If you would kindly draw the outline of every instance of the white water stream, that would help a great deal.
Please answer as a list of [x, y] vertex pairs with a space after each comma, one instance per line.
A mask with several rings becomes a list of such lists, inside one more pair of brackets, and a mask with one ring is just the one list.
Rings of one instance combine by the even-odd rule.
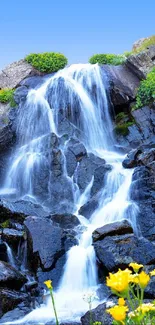
[[[49, 79], [38, 89], [29, 91], [26, 105], [19, 115], [18, 120], [18, 134], [20, 141], [5, 182], [3, 191], [17, 193], [21, 197], [35, 197], [34, 192], [34, 172], [36, 168], [41, 169], [43, 164], [49, 163], [42, 154], [45, 143], [46, 135], [50, 132], [58, 133], [59, 113], [60, 107], [65, 117], [68, 111], [68, 102], [70, 107], [70, 121], [83, 131], [84, 136], [83, 141], [88, 151], [94, 153], [105, 160], [112, 166], [112, 170], [107, 174], [105, 185], [99, 196], [99, 206], [93, 214], [89, 221], [82, 216], [78, 216], [78, 208], [88, 201], [93, 180], [93, 177], [85, 192], [80, 196], [76, 194], [75, 211], [83, 227], [83, 233], [78, 235], [79, 244], [71, 248], [67, 254], [67, 260], [64, 269], [63, 275], [55, 295], [56, 306], [59, 318], [61, 321], [79, 320], [80, 316], [88, 310], [88, 305], [83, 299], [83, 294], [92, 290], [96, 292], [98, 288], [98, 282], [95, 253], [92, 243], [92, 233], [96, 228], [115, 221], [121, 220], [125, 218], [131, 221], [134, 227], [136, 227], [136, 217], [137, 207], [135, 203], [130, 200], [130, 187], [133, 171], [122, 168], [122, 161], [124, 157], [114, 151], [114, 140], [112, 134], [112, 124], [107, 96], [107, 92], [106, 79], [104, 73], [100, 69], [98, 65], [91, 65], [74, 65], [59, 72]], [[11, 323], [14, 324], [19, 324], [32, 322], [34, 324], [44, 323], [54, 318], [50, 299], [49, 297], [47, 304], [33, 311], [22, 319]], [[96, 300], [94, 306], [100, 302]]]

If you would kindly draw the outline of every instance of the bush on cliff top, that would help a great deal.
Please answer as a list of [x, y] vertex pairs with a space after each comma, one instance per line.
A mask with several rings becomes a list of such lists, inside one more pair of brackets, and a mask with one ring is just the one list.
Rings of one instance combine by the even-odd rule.
[[124, 55], [107, 54], [106, 54], [95, 54], [97, 55], [93, 55], [89, 60], [89, 61], [91, 64], [95, 64], [97, 63], [101, 64], [118, 65], [123, 64], [126, 60], [126, 56]]
[[10, 104], [13, 108], [16, 104], [14, 100], [14, 89], [9, 89], [5, 88], [7, 89], [1, 89], [0, 92], [0, 102], [3, 103], [10, 103]]
[[35, 68], [41, 72], [49, 73], [56, 72], [61, 69], [62, 69], [66, 66], [68, 62], [66, 57], [62, 54], [60, 53], [50, 52], [47, 52], [43, 53], [37, 53], [39, 54], [33, 53], [26, 56], [25, 60], [29, 63]]
[[143, 107], [143, 106], [152, 104], [155, 100], [155, 66], [152, 71], [149, 73], [148, 74], [146, 80], [142, 80], [140, 83], [136, 97], [136, 108], [138, 108]]

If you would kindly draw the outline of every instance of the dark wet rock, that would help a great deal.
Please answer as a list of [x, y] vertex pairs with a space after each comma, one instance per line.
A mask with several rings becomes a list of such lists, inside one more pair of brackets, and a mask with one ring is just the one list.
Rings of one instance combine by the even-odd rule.
[[47, 77], [45, 76], [46, 77], [42, 76], [34, 76], [26, 78], [19, 83], [20, 86], [23, 86], [28, 88], [29, 89], [34, 89], [39, 87], [43, 84]]
[[139, 78], [132, 73], [125, 65], [122, 65], [118, 66], [104, 66], [105, 71], [106, 70], [109, 77], [110, 83], [110, 87], [111, 99], [114, 106], [115, 110], [117, 113], [124, 108], [124, 105], [129, 105], [130, 101], [134, 99], [135, 97], [136, 91], [139, 85]]
[[33, 203], [29, 201], [20, 200], [15, 202], [11, 201], [4, 200], [0, 200], [0, 218], [2, 222], [6, 220], [11, 219], [18, 222], [23, 222], [26, 216], [31, 215], [37, 216], [41, 216], [43, 217], [48, 215], [50, 213], [47, 211], [45, 211], [41, 205]]
[[132, 234], [124, 234], [126, 235], [114, 236], [110, 237], [110, 236], [105, 237], [103, 240], [95, 242], [94, 245], [97, 257], [102, 264], [108, 271], [112, 271], [117, 269], [120, 267], [126, 267], [131, 262], [136, 261], [136, 262], [144, 265], [151, 264], [155, 264], [155, 246], [150, 242], [146, 239], [142, 238], [138, 238]]
[[87, 152], [85, 147], [83, 143], [82, 143], [78, 140], [74, 138], [71, 138], [68, 143], [68, 147], [72, 152], [75, 156], [78, 162], [79, 161], [83, 158], [81, 157], [83, 157], [87, 155]]
[[95, 196], [94, 196], [86, 203], [80, 208], [79, 213], [81, 215], [82, 215], [88, 219], [90, 219], [91, 216], [98, 207], [99, 205], [99, 199], [97, 195]]
[[14, 99], [17, 104], [19, 104], [25, 101], [28, 93], [28, 89], [24, 86], [20, 86], [22, 87], [18, 87], [15, 92], [14, 95]]
[[[0, 320], [0, 324], [3, 324], [4, 325], [5, 322], [10, 322], [21, 319], [22, 318], [31, 311], [30, 307], [25, 305], [24, 303], [21, 303], [18, 307], [11, 311], [8, 311]], [[24, 325], [26, 324], [22, 324], [20, 325]]]
[[[77, 183], [82, 193], [84, 191], [91, 181], [93, 176], [94, 175], [95, 175], [94, 179], [94, 183], [92, 188], [92, 192], [93, 194], [97, 192], [103, 185], [105, 176], [107, 172], [107, 171], [111, 170], [111, 167], [110, 166], [105, 164], [105, 160], [98, 157], [93, 154], [89, 154], [88, 156], [83, 158], [80, 162], [78, 166], [76, 174], [77, 178]], [[98, 169], [99, 167], [103, 167], [102, 168], [97, 171], [97, 167]], [[100, 175], [100, 180], [99, 177], [99, 173]]]
[[0, 260], [6, 262], [8, 261], [7, 250], [6, 244], [0, 241]]
[[55, 287], [57, 286], [59, 280], [63, 273], [63, 267], [65, 263], [66, 259], [65, 253], [74, 245], [78, 243], [75, 238], [76, 234], [73, 230], [66, 231], [59, 227], [54, 225], [52, 221], [48, 218], [28, 217], [25, 221], [25, 225], [27, 229], [28, 235], [28, 259], [32, 269], [36, 272], [40, 287], [44, 288], [43, 282], [51, 278]]
[[2, 240], [7, 242], [7, 243], [12, 245], [16, 244], [18, 245], [20, 241], [23, 237], [24, 234], [23, 231], [15, 230], [16, 229], [5, 228], [5, 230], [4, 228], [1, 236]]
[[132, 110], [131, 115], [136, 123], [128, 127], [129, 132], [127, 136], [125, 136], [125, 137], [121, 135], [117, 136], [117, 140], [120, 145], [125, 146], [129, 148], [136, 148], [141, 145], [145, 145], [154, 146], [155, 142], [155, 111], [153, 107], [151, 108], [147, 106], [133, 111]]
[[141, 153], [142, 151], [139, 149], [134, 149], [130, 151], [122, 163], [123, 167], [126, 168], [133, 168], [137, 166], [137, 158]]
[[65, 215], [53, 215], [51, 216], [51, 220], [52, 220], [54, 224], [59, 225], [61, 228], [66, 229], [71, 229], [79, 225], [80, 223], [78, 219], [75, 215], [67, 214], [63, 214]]
[[76, 169], [77, 165], [77, 161], [76, 157], [72, 151], [71, 152], [70, 148], [67, 148], [67, 150], [65, 154], [66, 160], [66, 165], [67, 173], [69, 177], [72, 177]]
[[100, 166], [95, 169], [94, 174], [94, 179], [93, 184], [91, 190], [91, 195], [93, 196], [97, 194], [102, 188], [103, 190], [106, 175], [108, 175], [106, 174], [112, 170], [112, 167], [110, 165], [106, 164], [101, 166]]
[[0, 89], [7, 88], [11, 88], [11, 89], [15, 88], [19, 85], [22, 80], [29, 76], [37, 75], [41, 75], [41, 73], [35, 69], [28, 63], [24, 60], [20, 60], [9, 65], [0, 72]]
[[27, 280], [26, 279], [22, 274], [7, 263], [5, 262], [0, 261], [0, 286], [7, 286], [8, 288], [15, 289], [20, 289]]
[[154, 148], [147, 150], [140, 154], [138, 157], [137, 161], [138, 165], [142, 165], [147, 166], [151, 168], [151, 166], [155, 167], [153, 166], [155, 165], [149, 165], [152, 164], [154, 161], [155, 163], [155, 148]]
[[124, 220], [116, 222], [108, 224], [107, 224], [100, 228], [98, 228], [94, 231], [92, 235], [93, 237], [93, 241], [96, 242], [96, 241], [104, 239], [106, 236], [110, 236], [121, 235], [133, 233], [133, 230], [131, 225], [127, 220]]
[[[102, 304], [101, 304], [94, 309], [92, 309], [92, 321], [95, 322], [101, 322], [102, 324], [111, 325], [112, 323], [112, 319], [110, 315], [106, 312], [106, 304], [104, 303]], [[88, 311], [82, 318], [81, 316], [81, 321], [82, 325], [90, 325], [90, 312]]]
[[32, 246], [33, 244], [32, 250], [33, 254], [38, 253], [39, 256], [44, 269], [46, 269], [50, 268], [59, 254], [62, 249], [61, 236], [62, 238], [62, 229], [53, 225], [51, 221], [47, 219], [43, 219], [38, 217], [27, 217], [25, 221], [25, 225], [28, 231], [30, 244], [32, 240]]
[[10, 104], [0, 103], [0, 152], [3, 152], [3, 156], [5, 151], [8, 151], [9, 148], [11, 148], [15, 141], [15, 134], [11, 127], [10, 120], [10, 115], [9, 117], [10, 112], [12, 109], [10, 106]]
[[138, 78], [142, 79], [145, 79], [146, 76], [151, 70], [154, 67], [155, 63], [155, 46], [153, 45], [152, 45], [145, 51], [143, 51], [137, 54], [133, 54], [127, 58], [126, 65]]
[[0, 288], [0, 298], [1, 302], [0, 305], [0, 309], [2, 313], [2, 314], [6, 313], [11, 310], [12, 310], [20, 303], [24, 301], [28, 298], [28, 295], [24, 293], [15, 291], [16, 290], [11, 290], [6, 288], [2, 288], [1, 290]]

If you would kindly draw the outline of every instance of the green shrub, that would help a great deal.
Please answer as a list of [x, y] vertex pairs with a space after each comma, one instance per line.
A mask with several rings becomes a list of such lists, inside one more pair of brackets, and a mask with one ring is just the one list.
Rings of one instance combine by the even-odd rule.
[[14, 89], [9, 89], [5, 88], [7, 89], [1, 89], [0, 92], [0, 102], [3, 103], [11, 103], [9, 104], [13, 107], [17, 105], [16, 104], [14, 98]]
[[144, 41], [141, 45], [134, 50], [133, 49], [133, 54], [136, 53], [142, 52], [142, 51], [146, 50], [149, 46], [154, 45], [155, 45], [155, 35], [154, 35], [149, 38], [145, 40]]
[[133, 122], [129, 122], [125, 123], [116, 125], [115, 130], [116, 134], [126, 136], [128, 135], [129, 131], [128, 127], [133, 125], [135, 123]]
[[66, 66], [68, 62], [66, 57], [62, 54], [60, 53], [50, 52], [47, 52], [43, 53], [37, 53], [39, 54], [33, 53], [26, 56], [25, 60], [29, 63], [35, 68], [41, 72], [52, 73], [52, 72], [56, 72], [60, 69], [62, 69]]
[[3, 228], [9, 228], [10, 220], [9, 219], [0, 224], [0, 227]]
[[149, 73], [148, 74], [146, 80], [142, 80], [140, 83], [136, 97], [136, 108], [139, 108], [143, 106], [152, 104], [155, 99], [155, 68], [153, 68], [153, 70]]
[[93, 55], [89, 60], [89, 61], [91, 64], [95, 64], [97, 63], [101, 64], [118, 65], [123, 64], [126, 60], [126, 59], [125, 55], [106, 54], [95, 54], [97, 55]]
[[121, 112], [117, 114], [116, 117], [116, 123], [117, 123], [123, 119], [129, 118], [128, 117], [128, 115], [123, 112]]

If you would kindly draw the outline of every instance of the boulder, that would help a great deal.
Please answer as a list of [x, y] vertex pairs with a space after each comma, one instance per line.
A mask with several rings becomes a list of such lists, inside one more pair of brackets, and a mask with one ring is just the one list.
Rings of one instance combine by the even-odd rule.
[[9, 89], [15, 88], [19, 85], [22, 80], [29, 76], [40, 75], [42, 75], [42, 73], [33, 68], [31, 65], [24, 60], [22, 58], [22, 60], [15, 62], [9, 65], [0, 72], [0, 89], [7, 88], [11, 88]]
[[91, 199], [90, 197], [90, 200], [89, 200], [82, 206], [81, 207], [79, 210], [79, 214], [83, 216], [88, 219], [90, 219], [91, 216], [98, 207], [99, 205], [99, 200], [98, 195], [94, 195]]
[[94, 243], [95, 242], [103, 239], [107, 236], [110, 236], [121, 235], [133, 233], [133, 230], [131, 225], [127, 220], [124, 220], [116, 222], [109, 224], [107, 224], [100, 228], [98, 228], [94, 231], [92, 235]]
[[4, 152], [9, 150], [7, 149], [11, 147], [12, 147], [15, 141], [15, 133], [12, 129], [11, 127], [9, 114], [11, 110], [10, 105], [11, 104], [6, 104], [0, 103], [0, 153], [2, 152], [4, 156]]
[[64, 214], [62, 215], [52, 215], [50, 216], [52, 221], [53, 221], [54, 225], [58, 225], [63, 229], [71, 229], [79, 225], [80, 223], [78, 218], [77, 217], [77, 216], [69, 214]]
[[130, 149], [132, 148], [136, 148], [141, 145], [153, 146], [155, 142], [155, 111], [153, 107], [151, 108], [147, 106], [133, 111], [132, 110], [131, 115], [136, 123], [128, 127], [128, 131], [129, 131], [127, 136], [117, 135], [117, 140], [119, 144], [119, 145], [127, 147]]
[[[30, 307], [23, 303], [21, 303], [18, 307], [13, 310], [7, 312], [0, 320], [0, 324], [4, 325], [5, 323], [14, 321], [18, 320], [22, 318], [31, 311]], [[23, 325], [27, 325], [25, 324], [20, 324]]]
[[[112, 323], [112, 319], [110, 315], [106, 312], [106, 303], [104, 303], [99, 305], [94, 309], [92, 309], [92, 321], [95, 322], [101, 322], [101, 324], [111, 325]], [[81, 317], [81, 321], [82, 325], [90, 325], [90, 312], [88, 311], [85, 315]]]
[[15, 201], [16, 202], [4, 200], [0, 200], [0, 221], [3, 222], [10, 219], [13, 221], [15, 221], [23, 223], [24, 220], [26, 216], [31, 215], [37, 216], [41, 216], [43, 217], [48, 215], [48, 213], [46, 210], [45, 211], [41, 205], [26, 201], [23, 200]]
[[16, 290], [12, 290], [5, 288], [1, 288], [0, 291], [0, 301], [1, 299], [0, 310], [1, 314], [7, 313], [9, 311], [14, 309], [20, 303], [27, 300], [28, 299], [28, 295], [24, 293], [15, 291]]
[[129, 105], [129, 104], [135, 97], [138, 86], [140, 81], [138, 77], [132, 73], [128, 67], [124, 65], [119, 65], [121, 66], [104, 66], [104, 71], [105, 69], [108, 75], [108, 79], [110, 80], [110, 89], [111, 99], [115, 109], [115, 112], [119, 112], [124, 109], [124, 105]]
[[20, 289], [27, 280], [21, 273], [7, 263], [5, 262], [0, 261], [0, 286], [3, 287], [8, 287], [8, 288], [17, 290]]
[[66, 231], [59, 227], [53, 224], [50, 218], [28, 217], [25, 221], [25, 225], [27, 230], [28, 236], [28, 259], [32, 269], [36, 272], [40, 286], [44, 288], [43, 282], [48, 279], [52, 277], [53, 285], [57, 285], [60, 278], [62, 276], [63, 268], [66, 258], [65, 254], [72, 246], [78, 244], [75, 238], [76, 234], [73, 230]]
[[7, 228], [5, 228], [5, 230], [4, 228], [1, 236], [2, 240], [6, 242], [10, 245], [10, 244], [14, 246], [15, 244], [17, 247], [20, 241], [23, 237], [24, 235], [23, 231]]
[[[89, 184], [91, 182], [93, 175], [94, 177], [94, 182], [91, 191], [92, 191], [92, 195], [99, 191], [103, 186], [106, 173], [110, 170], [112, 170], [110, 166], [105, 164], [105, 160], [98, 157], [93, 154], [90, 154], [86, 157], [82, 157], [84, 158], [80, 161], [76, 171], [77, 183], [81, 192], [83, 192]], [[97, 169], [100, 167], [98, 171]]]
[[142, 238], [138, 238], [133, 234], [126, 234], [124, 235], [108, 236], [101, 240], [94, 243], [94, 247], [96, 252], [97, 257], [101, 263], [103, 268], [105, 268], [109, 271], [113, 271], [119, 268], [127, 267], [130, 262], [136, 262], [144, 265], [151, 264], [155, 264], [155, 246], [151, 242], [146, 239]]
[[145, 79], [146, 75], [150, 72], [155, 65], [155, 45], [153, 45], [148, 48], [148, 49], [137, 54], [133, 54], [128, 57], [126, 62], [126, 66], [139, 78], [141, 79]]
[[122, 163], [123, 167], [126, 168], [133, 168], [137, 166], [137, 158], [141, 153], [142, 151], [139, 149], [134, 149], [132, 150], [128, 153], [126, 157]]

